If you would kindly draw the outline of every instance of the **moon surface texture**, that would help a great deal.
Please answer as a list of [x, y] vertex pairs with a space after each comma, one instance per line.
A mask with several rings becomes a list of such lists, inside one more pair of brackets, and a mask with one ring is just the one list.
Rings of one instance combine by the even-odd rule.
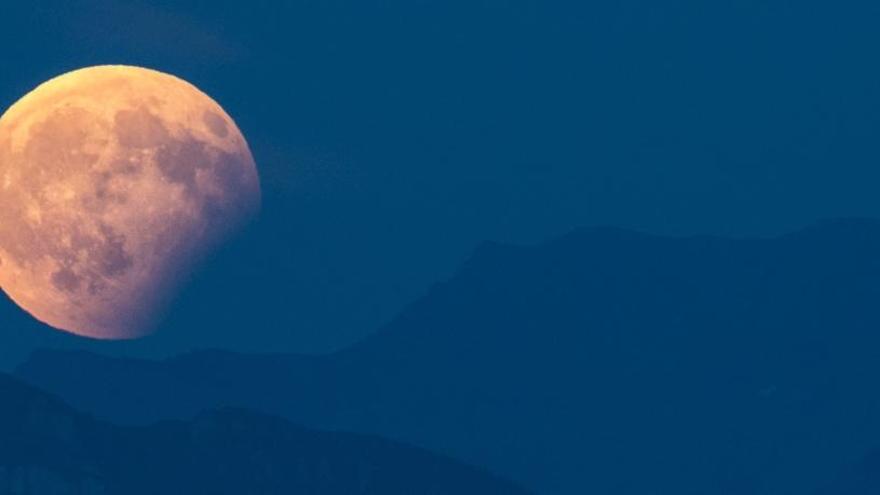
[[0, 119], [0, 285], [10, 298], [36, 318], [53, 327], [82, 336], [103, 339], [131, 339], [151, 333], [192, 267], [242, 226], [260, 209], [260, 187], [256, 166], [245, 139], [235, 123], [215, 101], [185, 81], [161, 72], [129, 66], [98, 66], [74, 71], [46, 82], [18, 101]]

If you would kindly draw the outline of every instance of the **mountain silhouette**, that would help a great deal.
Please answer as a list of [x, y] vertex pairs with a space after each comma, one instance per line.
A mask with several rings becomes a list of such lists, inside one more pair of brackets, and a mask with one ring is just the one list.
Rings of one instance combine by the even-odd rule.
[[84, 353], [40, 351], [16, 371], [18, 375], [101, 417], [133, 423], [192, 416], [207, 407], [247, 407], [282, 416], [310, 427], [378, 434], [443, 453], [489, 469], [544, 494], [727, 493], [811, 493], [834, 478], [852, 456], [880, 445], [879, 390], [880, 362], [880, 221], [839, 219], [775, 238], [663, 237], [610, 228], [579, 230], [552, 242], [528, 247], [488, 243], [480, 247], [451, 280], [438, 284], [374, 336], [349, 349], [327, 356], [245, 355], [216, 351], [198, 352], [163, 361], [119, 359]]
[[826, 487], [818, 492], [817, 495], [875, 495], [880, 493], [880, 449], [871, 452], [862, 459], [843, 470], [840, 476]]
[[191, 421], [167, 421], [143, 427], [117, 427], [78, 413], [55, 398], [0, 374], [0, 494], [56, 495], [241, 494], [247, 493], [369, 494], [525, 494], [522, 490], [468, 466], [413, 448], [373, 437], [354, 434], [317, 432], [298, 428], [284, 420], [240, 410], [228, 409], [204, 412]]

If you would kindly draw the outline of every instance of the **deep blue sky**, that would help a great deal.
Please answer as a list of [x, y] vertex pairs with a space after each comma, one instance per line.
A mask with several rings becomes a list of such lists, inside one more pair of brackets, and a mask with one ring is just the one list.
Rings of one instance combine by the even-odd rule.
[[[265, 193], [264, 212], [258, 226], [214, 263], [183, 299], [161, 335], [140, 345], [162, 353], [206, 346], [250, 350], [324, 350], [346, 345], [376, 329], [434, 282], [445, 277], [484, 239], [531, 243], [583, 226], [607, 224], [661, 233], [774, 234], [831, 216], [880, 216], [880, 149], [877, 138], [880, 121], [880, 6], [877, 2], [646, 0], [594, 2], [504, 0], [324, 0], [183, 2], [179, 1], [41, 0], [5, 3], [0, 18], [0, 104], [5, 108], [41, 81], [74, 68], [103, 63], [143, 65], [179, 75], [210, 93], [232, 114], [249, 139], [260, 169]], [[12, 355], [56, 340], [40, 332], [9, 338]]]

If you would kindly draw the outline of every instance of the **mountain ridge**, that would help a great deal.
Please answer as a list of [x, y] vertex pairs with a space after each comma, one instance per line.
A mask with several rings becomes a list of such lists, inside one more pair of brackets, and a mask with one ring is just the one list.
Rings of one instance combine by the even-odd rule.
[[88, 411], [126, 422], [188, 416], [207, 406], [240, 406], [281, 415], [309, 427], [376, 433], [447, 454], [487, 468], [546, 494], [677, 492], [741, 492], [806, 493], [842, 468], [841, 458], [865, 452], [880, 443], [880, 428], [866, 412], [880, 403], [868, 377], [880, 374], [874, 349], [880, 349], [880, 309], [880, 220], [830, 220], [789, 234], [761, 239], [730, 239], [714, 236], [665, 237], [614, 229], [586, 229], [537, 246], [483, 245], [451, 279], [436, 285], [375, 335], [345, 350], [322, 356], [194, 354], [164, 361], [110, 360], [61, 353], [39, 354], [19, 368], [16, 374], [61, 394]]
[[434, 493], [447, 495], [497, 493], [523, 495], [527, 492], [506, 481], [443, 456], [373, 436], [338, 432], [320, 432], [297, 427], [283, 419], [234, 407], [203, 411], [189, 421], [167, 420], [141, 427], [118, 427], [79, 413], [53, 396], [0, 374], [0, 398], [3, 402], [0, 418], [0, 493], [28, 493], [32, 495], [151, 494], [159, 493], [176, 494], [212, 493], [217, 494], [263, 493], [384, 494]]

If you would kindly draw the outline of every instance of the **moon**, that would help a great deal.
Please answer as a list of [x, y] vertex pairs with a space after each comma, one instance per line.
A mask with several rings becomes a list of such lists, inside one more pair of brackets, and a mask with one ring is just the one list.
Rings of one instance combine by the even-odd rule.
[[46, 82], [18, 100], [0, 119], [0, 286], [12, 300], [37, 319], [57, 329], [93, 339], [133, 339], [154, 332], [163, 313], [196, 263], [229, 238], [259, 211], [261, 193], [257, 169], [246, 140], [230, 116], [214, 100], [189, 83], [165, 73], [132, 66], [97, 66], [70, 72]]

